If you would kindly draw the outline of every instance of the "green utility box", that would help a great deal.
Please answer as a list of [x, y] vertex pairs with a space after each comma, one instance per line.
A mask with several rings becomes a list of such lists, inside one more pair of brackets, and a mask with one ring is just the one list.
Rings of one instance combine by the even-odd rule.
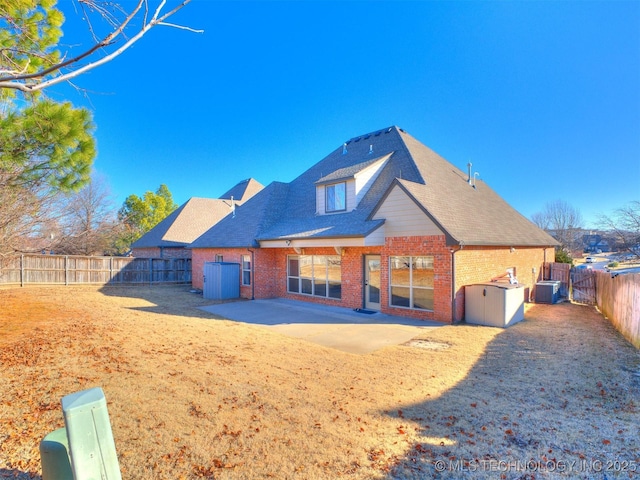
[[60, 428], [46, 435], [40, 444], [40, 450], [42, 470], [42, 480], [74, 480], [70, 461], [67, 435], [65, 428]]
[[105, 396], [101, 388], [98, 387], [68, 395], [62, 398], [62, 406], [66, 429], [59, 429], [47, 435], [40, 444], [43, 474], [42, 480], [122, 480], [118, 462], [115, 445], [108, 414]]

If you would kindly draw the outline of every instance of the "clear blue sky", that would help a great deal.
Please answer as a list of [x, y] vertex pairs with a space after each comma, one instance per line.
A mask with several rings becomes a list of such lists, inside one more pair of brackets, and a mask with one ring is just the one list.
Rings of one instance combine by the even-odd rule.
[[[598, 213], [609, 213], [632, 200], [640, 200], [640, 1], [492, 2], [312, 2], [224, 2], [194, 0], [170, 21], [205, 30], [202, 34], [158, 26], [121, 57], [75, 80], [75, 84], [89, 91], [87, 99], [67, 87], [54, 87], [48, 95], [91, 107], [97, 127], [98, 153], [94, 168], [108, 179], [118, 207], [129, 194], [141, 195], [165, 182], [179, 205], [192, 197], [217, 197], [239, 181], [251, 177], [266, 185], [274, 180], [289, 182], [351, 137], [396, 124], [464, 171], [471, 160], [474, 172], [526, 217], [543, 209], [545, 202], [562, 199], [581, 211], [587, 227], [593, 225]], [[59, 2], [68, 19], [63, 42], [75, 45], [82, 43], [77, 15], [70, 0]]]

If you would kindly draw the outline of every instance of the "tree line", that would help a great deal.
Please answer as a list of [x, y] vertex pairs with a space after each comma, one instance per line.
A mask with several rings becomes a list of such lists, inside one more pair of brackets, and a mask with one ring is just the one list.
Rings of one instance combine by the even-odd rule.
[[[546, 203], [542, 211], [533, 214], [531, 220], [539, 227], [551, 234], [560, 244], [556, 251], [556, 261], [564, 263], [571, 263], [575, 254], [584, 250], [583, 237], [586, 231], [592, 231], [584, 228], [583, 218], [579, 210], [563, 200], [554, 200]], [[608, 241], [609, 246], [616, 251], [625, 252], [640, 259], [640, 201], [634, 200], [608, 214], [601, 214], [597, 221], [598, 232], [602, 233], [603, 239]]]

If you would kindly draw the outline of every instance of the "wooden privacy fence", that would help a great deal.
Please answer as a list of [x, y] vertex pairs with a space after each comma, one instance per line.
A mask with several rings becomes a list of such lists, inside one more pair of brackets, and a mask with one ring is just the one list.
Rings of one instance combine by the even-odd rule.
[[12, 285], [41, 284], [71, 285], [84, 284], [143, 284], [166, 283], [191, 283], [191, 259], [138, 258], [130, 257], [69, 256], [59, 255], [34, 255], [0, 257], [0, 284]]
[[575, 302], [596, 305], [603, 314], [631, 343], [640, 349], [640, 274], [618, 274], [590, 269], [582, 269], [570, 268], [569, 264], [549, 263], [544, 263], [544, 280], [558, 280], [562, 282], [561, 297], [570, 298]]
[[545, 263], [543, 275], [544, 280], [552, 280], [561, 282], [559, 292], [560, 297], [567, 298], [569, 297], [570, 285], [570, 277], [571, 265], [564, 263], [555, 263]]
[[597, 305], [600, 310], [612, 323], [636, 348], [640, 348], [640, 274], [625, 274], [617, 275], [606, 272], [596, 271], [595, 276]]

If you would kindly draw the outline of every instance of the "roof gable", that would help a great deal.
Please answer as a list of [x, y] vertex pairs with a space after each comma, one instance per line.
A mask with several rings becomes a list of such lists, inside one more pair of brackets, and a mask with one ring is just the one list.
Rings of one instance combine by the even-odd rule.
[[443, 229], [454, 243], [470, 245], [495, 245], [552, 246], [558, 244], [553, 238], [518, 212], [505, 201], [483, 181], [477, 180], [474, 187], [468, 183], [466, 174], [406, 133], [402, 133], [408, 149], [425, 181], [423, 185], [402, 180], [398, 180], [404, 187]]
[[385, 236], [429, 236], [446, 234], [443, 229], [424, 207], [405, 187], [403, 183], [396, 179], [391, 185], [370, 216], [370, 218], [384, 220]]

